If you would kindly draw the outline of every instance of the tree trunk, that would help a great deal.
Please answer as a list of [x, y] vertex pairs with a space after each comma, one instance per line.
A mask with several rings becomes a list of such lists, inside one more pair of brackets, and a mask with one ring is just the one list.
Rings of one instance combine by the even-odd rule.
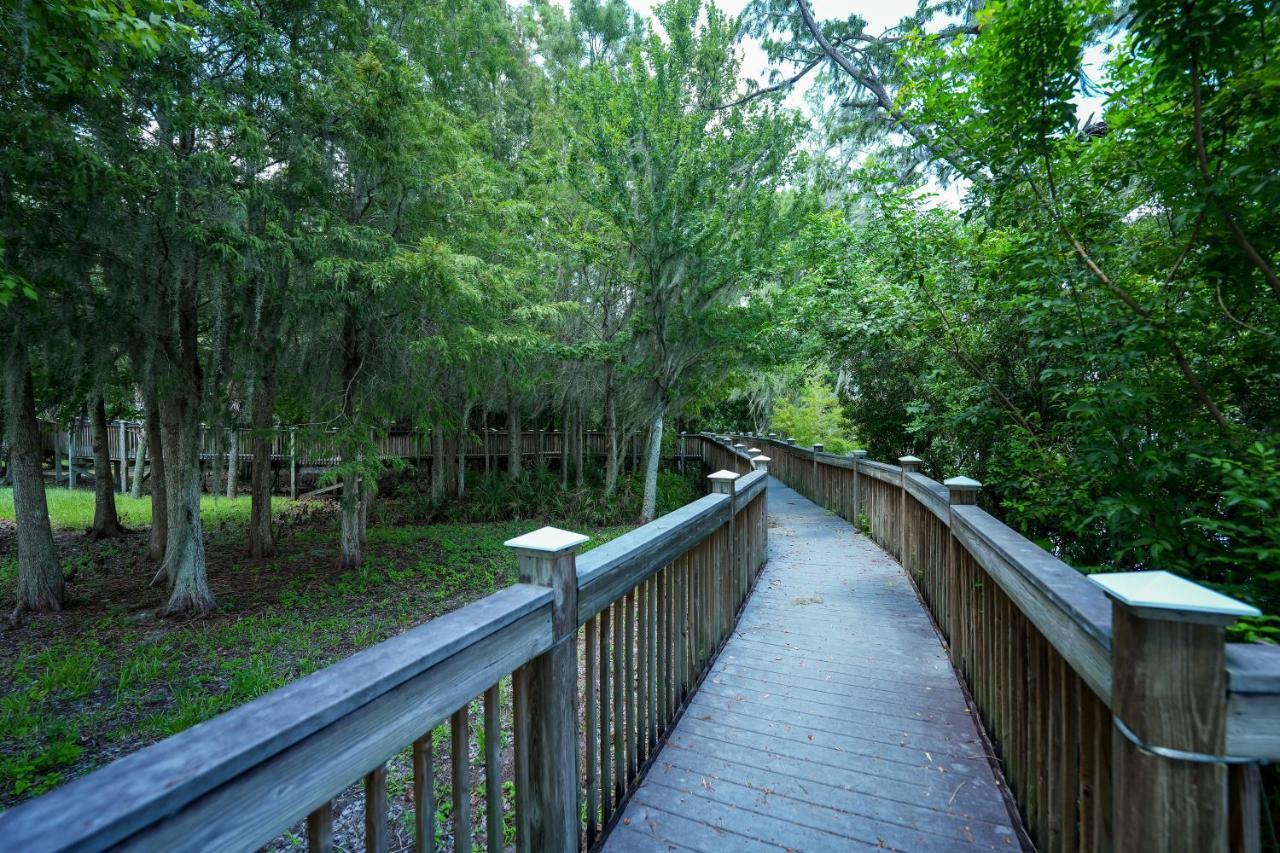
[[191, 613], [205, 614], [213, 610], [215, 602], [207, 583], [206, 562], [200, 507], [202, 473], [200, 463], [200, 433], [198, 401], [190, 391], [169, 390], [160, 405], [162, 426], [161, 442], [165, 463], [167, 518], [167, 539], [163, 568], [170, 584], [170, 597], [165, 609], [166, 614]]
[[150, 458], [150, 488], [152, 515], [149, 546], [149, 558], [157, 562], [163, 560], [167, 548], [168, 530], [167, 480], [159, 408], [156, 392], [153, 387], [146, 402], [145, 440]]
[[17, 524], [18, 580], [16, 602], [16, 612], [60, 610], [64, 602], [64, 581], [51, 531], [42, 472], [42, 456], [39, 425], [36, 414], [31, 373], [24, 336], [20, 330], [14, 334], [6, 372], [6, 389], [14, 505]]
[[92, 417], [95, 491], [94, 519], [88, 534], [90, 539], [114, 538], [121, 536], [126, 532], [120, 523], [115, 502], [115, 492], [110, 454], [108, 429], [103, 392], [100, 386], [95, 392], [92, 404]]
[[507, 423], [509, 442], [508, 472], [511, 477], [517, 479], [521, 477], [523, 472], [522, 455], [522, 428], [520, 407], [512, 399], [509, 405]]
[[238, 477], [240, 460], [239, 455], [239, 430], [234, 423], [228, 430], [227, 444], [228, 448], [227, 455], [227, 472], [226, 495], [227, 499], [235, 499], [238, 495]]
[[358, 532], [359, 540], [362, 550], [368, 546], [368, 519], [377, 491], [376, 479], [360, 477], [360, 505], [358, 519]]
[[341, 524], [339, 569], [346, 571], [358, 568], [362, 562], [362, 540], [360, 528], [360, 519], [363, 502], [360, 495], [359, 476], [353, 472], [343, 476], [343, 486], [341, 500]]
[[585, 431], [584, 423], [585, 417], [583, 404], [580, 400], [577, 404], [574, 431], [574, 456], [575, 484], [580, 490], [584, 484], [584, 477], [585, 461], [584, 457]]
[[142, 486], [147, 448], [147, 434], [144, 428], [140, 433], [135, 452], [133, 476], [131, 487], [131, 497], [139, 500], [142, 496]]
[[264, 373], [253, 390], [251, 405], [251, 424], [253, 431], [251, 443], [253, 457], [250, 488], [250, 499], [249, 556], [256, 558], [275, 556], [275, 545], [271, 506], [273, 479], [271, 454], [274, 407], [274, 385], [268, 373]]
[[661, 411], [654, 419], [651, 427], [645, 463], [646, 464], [642, 510], [642, 521], [646, 523], [653, 521], [656, 516], [656, 500], [658, 471], [660, 460], [663, 429], [663, 415]]
[[222, 472], [223, 474], [222, 459], [227, 439], [226, 430], [219, 430], [215, 428], [213, 443], [211, 466], [212, 481], [210, 485], [210, 493], [214, 495], [221, 495], [223, 489]]
[[456, 475], [456, 497], [461, 498], [465, 496], [466, 482], [466, 452], [468, 427], [467, 426], [469, 411], [464, 414], [463, 420], [458, 432], [455, 464], [457, 468]]
[[567, 488], [569, 481], [569, 470], [571, 455], [570, 441], [572, 426], [569, 404], [567, 399], [563, 402], [561, 423], [562, 427], [560, 455], [562, 487]]
[[612, 497], [616, 489], [619, 475], [620, 455], [616, 410], [616, 404], [612, 389], [612, 383], [608, 382], [606, 386], [605, 409], [606, 454], [605, 473], [605, 497]]
[[445, 461], [446, 455], [443, 428], [436, 424], [431, 431], [431, 496], [433, 500], [438, 502], [443, 500], [445, 495]]

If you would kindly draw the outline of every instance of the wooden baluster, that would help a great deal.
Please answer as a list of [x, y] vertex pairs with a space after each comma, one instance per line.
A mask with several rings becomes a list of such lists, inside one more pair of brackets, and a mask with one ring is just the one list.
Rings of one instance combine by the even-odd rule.
[[465, 705], [452, 715], [450, 752], [452, 775], [452, 812], [455, 850], [470, 850], [472, 835], [471, 802], [470, 733], [469, 707]]
[[433, 733], [429, 730], [425, 735], [413, 742], [413, 767], [414, 783], [413, 796], [415, 831], [415, 850], [419, 853], [432, 853], [435, 849], [435, 810], [433, 754]]
[[625, 688], [623, 692], [623, 698], [625, 717], [625, 736], [627, 753], [627, 777], [628, 789], [638, 769], [637, 752], [638, 741], [636, 725], [637, 721], [636, 709], [635, 650], [636, 621], [635, 594], [634, 588], [625, 595], [624, 604], [625, 624], [624, 645], [625, 643], [624, 662]]
[[600, 721], [599, 735], [601, 787], [602, 825], [607, 825], [612, 815], [613, 801], [611, 737], [611, 650], [610, 646], [611, 632], [611, 612], [609, 607], [605, 607], [599, 615], [599, 666], [600, 670], [599, 693]]
[[334, 852], [333, 833], [333, 809], [332, 802], [327, 802], [307, 816], [307, 825], [308, 847], [309, 853], [330, 853]]
[[486, 691], [484, 705], [485, 763], [487, 850], [491, 853], [500, 853], [504, 847], [502, 783], [501, 774], [501, 759], [500, 683], [496, 683]]
[[637, 695], [637, 763], [642, 763], [647, 756], [649, 739], [648, 730], [649, 631], [648, 616], [649, 607], [648, 598], [648, 579], [637, 587], [636, 594], [638, 629], [637, 668], [638, 672]]
[[587, 620], [585, 628], [585, 684], [584, 691], [586, 702], [584, 737], [586, 744], [585, 786], [586, 790], [586, 817], [587, 821], [586, 838], [588, 846], [594, 843], [599, 829], [597, 821], [597, 799], [599, 782], [598, 765], [598, 701], [597, 671], [598, 644], [597, 629], [599, 617], [593, 616]]
[[366, 850], [370, 853], [385, 853], [387, 849], [387, 808], [386, 767], [384, 763], [365, 776], [364, 785], [365, 825], [364, 832]]
[[647, 598], [648, 604], [649, 638], [646, 650], [649, 660], [648, 669], [649, 677], [646, 683], [648, 715], [648, 753], [652, 755], [657, 743], [658, 737], [658, 648], [659, 641], [658, 610], [659, 582], [661, 575], [661, 570], [649, 579], [649, 592]]
[[627, 746], [625, 736], [626, 713], [625, 708], [625, 645], [624, 633], [626, 629], [624, 607], [621, 599], [613, 603], [613, 717], [614, 797], [615, 803], [621, 803], [627, 788]]

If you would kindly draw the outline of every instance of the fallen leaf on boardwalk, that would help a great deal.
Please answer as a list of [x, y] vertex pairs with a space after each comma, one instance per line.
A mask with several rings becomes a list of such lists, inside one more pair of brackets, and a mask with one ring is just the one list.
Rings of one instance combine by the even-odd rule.
[[924, 754], [929, 762], [932, 763], [933, 761], [932, 757], [930, 753], [926, 751]]
[[713, 790], [712, 784], [708, 781], [706, 777], [702, 777], [701, 781], [704, 788], [709, 791]]
[[808, 734], [808, 739], [810, 742], [814, 741], [814, 735], [810, 734], [809, 736]]
[[632, 823], [631, 822], [630, 818], [623, 817], [623, 824], [628, 826]]

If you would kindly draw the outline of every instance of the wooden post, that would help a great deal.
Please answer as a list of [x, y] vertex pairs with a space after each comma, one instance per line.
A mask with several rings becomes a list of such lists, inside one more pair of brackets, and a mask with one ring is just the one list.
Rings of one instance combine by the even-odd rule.
[[732, 447], [734, 458], [735, 471], [740, 474], [743, 473], [739, 470], [742, 466], [742, 455], [746, 448], [745, 444], [739, 443], [734, 443]]
[[899, 521], [899, 562], [905, 569], [907, 566], [907, 508], [909, 496], [907, 489], [907, 479], [908, 475], [919, 471], [922, 460], [912, 455], [907, 455], [898, 459], [901, 470], [901, 487]]
[[861, 505], [859, 464], [867, 455], [867, 450], [855, 450], [850, 452], [853, 459], [852, 498], [853, 503], [850, 521], [856, 529], [860, 529]]
[[1227, 711], [1224, 628], [1242, 616], [1259, 615], [1259, 610], [1167, 572], [1151, 571], [1090, 576], [1112, 599], [1112, 669], [1113, 759], [1112, 782], [1116, 850], [1148, 850], [1227, 853], [1229, 840], [1228, 766], [1210, 758], [1224, 754]]
[[811, 473], [812, 491], [812, 497], [814, 501], [824, 508], [827, 508], [819, 487], [818, 473], [818, 455], [824, 451], [824, 445], [820, 443], [813, 444]]
[[[708, 475], [712, 494], [726, 494], [729, 498], [729, 519], [727, 523], [727, 536], [725, 552], [721, 558], [725, 560], [723, 574], [715, 572], [713, 583], [718, 583], [722, 576], [726, 582], [733, 577], [745, 583], [745, 578], [737, 578], [735, 556], [735, 527], [736, 519], [733, 509], [734, 496], [739, 475], [734, 471], [721, 470]], [[716, 626], [712, 644], [717, 646], [721, 638], [722, 626], [726, 625], [730, 614], [722, 612], [726, 606], [725, 595], [712, 593], [712, 623]], [[717, 585], [718, 591], [723, 586]]]
[[289, 433], [290, 482], [290, 494], [292, 499], [296, 500], [298, 496], [297, 469], [296, 442], [296, 428], [290, 428]]
[[685, 463], [686, 447], [687, 432], [682, 431], [680, 435], [679, 450], [679, 459], [678, 464], [679, 470], [682, 475], [686, 473]]
[[[963, 623], [971, 614], [963, 613], [957, 603], [962, 600], [959, 577], [960, 550], [963, 546], [958, 542], [955, 536], [948, 533], [947, 570], [947, 578], [949, 606], [947, 633], [951, 640], [953, 663], [962, 670], [960, 657], [966, 652], [957, 639], [963, 635]], [[948, 490], [948, 502], [951, 507], [976, 505], [981, 483], [973, 479], [961, 476], [944, 480], [943, 484]], [[950, 531], [955, 529], [954, 518], [949, 525]]]
[[520, 582], [553, 588], [552, 625], [554, 640], [553, 648], [514, 672], [515, 707], [521, 709], [514, 720], [516, 749], [518, 755], [516, 784], [519, 850], [528, 851], [577, 851], [579, 839], [579, 811], [577, 615], [576, 551], [589, 537], [555, 528], [545, 527], [505, 542], [517, 555]]
[[768, 464], [771, 460], [770, 457], [762, 455], [756, 455], [751, 459], [753, 470], [756, 470], [768, 472]]

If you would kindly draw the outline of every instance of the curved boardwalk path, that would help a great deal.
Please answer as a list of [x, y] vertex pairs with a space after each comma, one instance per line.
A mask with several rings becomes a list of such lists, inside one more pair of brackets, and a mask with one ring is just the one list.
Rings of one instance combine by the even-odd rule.
[[1019, 841], [967, 704], [935, 630], [900, 565], [852, 527], [772, 478], [769, 484], [770, 559], [735, 631], [604, 845], [606, 851], [693, 850], [709, 851], [889, 849], [905, 851], [1020, 850]]

